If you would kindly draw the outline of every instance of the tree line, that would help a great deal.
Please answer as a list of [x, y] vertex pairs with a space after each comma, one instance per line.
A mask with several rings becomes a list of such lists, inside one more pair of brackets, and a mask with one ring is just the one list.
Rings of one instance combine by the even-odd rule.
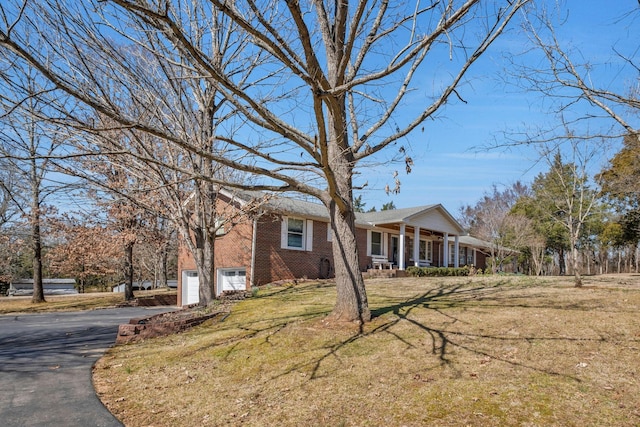
[[573, 275], [576, 286], [582, 286], [582, 275], [630, 272], [638, 272], [640, 267], [639, 247], [640, 237], [640, 200], [636, 181], [640, 179], [639, 142], [638, 134], [629, 134], [624, 137], [619, 151], [609, 159], [602, 169], [590, 174], [590, 167], [597, 163], [599, 150], [587, 148], [585, 143], [565, 144], [572, 148], [563, 155], [560, 149], [548, 150], [543, 155], [548, 169], [538, 174], [529, 186], [519, 182], [502, 189], [494, 185], [475, 205], [464, 205], [459, 212], [460, 220], [471, 234], [491, 242], [492, 270], [497, 271], [506, 269], [532, 275]]

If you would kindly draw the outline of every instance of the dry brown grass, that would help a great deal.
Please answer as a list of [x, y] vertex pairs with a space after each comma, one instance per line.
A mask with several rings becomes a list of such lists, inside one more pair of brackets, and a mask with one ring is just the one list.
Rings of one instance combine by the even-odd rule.
[[[46, 303], [31, 303], [31, 296], [9, 297], [4, 297], [0, 298], [0, 314], [17, 313], [31, 313], [57, 311], [69, 311], [88, 310], [100, 308], [113, 307], [124, 302], [124, 298], [123, 293], [103, 292], [105, 293], [90, 293], [71, 295], [64, 295], [46, 296]], [[148, 291], [138, 291], [134, 292], [135, 297], [144, 296], [149, 296], [154, 294], [171, 293], [175, 293], [175, 290], [152, 290]]]
[[196, 425], [305, 426], [640, 426], [640, 277], [628, 275], [587, 278], [584, 289], [576, 289], [567, 281], [521, 277], [467, 278], [416, 278], [367, 281], [367, 287], [375, 319], [361, 329], [354, 325], [338, 325], [322, 322], [332, 307], [336, 292], [331, 283], [307, 283], [262, 290], [257, 297], [238, 303], [224, 322], [204, 325], [187, 333], [112, 349], [95, 367], [94, 382], [103, 402], [128, 426], [192, 426]]

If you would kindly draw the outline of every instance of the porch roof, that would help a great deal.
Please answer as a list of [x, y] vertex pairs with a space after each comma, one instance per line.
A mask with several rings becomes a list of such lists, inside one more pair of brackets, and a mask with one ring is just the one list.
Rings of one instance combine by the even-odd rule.
[[[491, 251], [492, 243], [488, 241], [482, 240], [469, 235], [461, 236], [460, 235], [459, 242], [462, 245], [474, 247], [477, 249], [485, 251], [489, 255]], [[499, 245], [495, 248], [497, 248], [504, 252], [514, 254], [520, 252], [514, 249]]]

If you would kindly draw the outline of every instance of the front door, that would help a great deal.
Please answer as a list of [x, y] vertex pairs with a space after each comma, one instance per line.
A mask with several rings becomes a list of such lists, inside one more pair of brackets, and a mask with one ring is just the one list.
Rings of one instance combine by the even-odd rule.
[[391, 260], [393, 264], [398, 265], [398, 257], [399, 237], [397, 236], [392, 236], [391, 239]]

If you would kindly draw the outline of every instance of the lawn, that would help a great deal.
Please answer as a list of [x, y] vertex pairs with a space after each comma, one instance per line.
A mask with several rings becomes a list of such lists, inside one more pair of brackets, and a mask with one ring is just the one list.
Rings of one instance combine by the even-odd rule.
[[[104, 292], [100, 293], [88, 293], [68, 295], [63, 295], [45, 296], [46, 303], [31, 303], [31, 296], [9, 297], [0, 297], [0, 314], [21, 313], [31, 313], [61, 311], [70, 311], [87, 310], [112, 307], [125, 302], [123, 293]], [[135, 297], [142, 297], [151, 296], [155, 294], [175, 294], [176, 290], [171, 290], [157, 289], [159, 290], [139, 291], [134, 292]]]
[[575, 289], [567, 279], [507, 277], [375, 279], [366, 282], [374, 320], [363, 326], [325, 323], [335, 298], [335, 288], [331, 282], [309, 282], [260, 290], [257, 296], [237, 303], [223, 322], [207, 323], [186, 333], [113, 348], [94, 367], [94, 381], [102, 401], [126, 426], [238, 426], [640, 426], [640, 275], [587, 277], [583, 289]]

